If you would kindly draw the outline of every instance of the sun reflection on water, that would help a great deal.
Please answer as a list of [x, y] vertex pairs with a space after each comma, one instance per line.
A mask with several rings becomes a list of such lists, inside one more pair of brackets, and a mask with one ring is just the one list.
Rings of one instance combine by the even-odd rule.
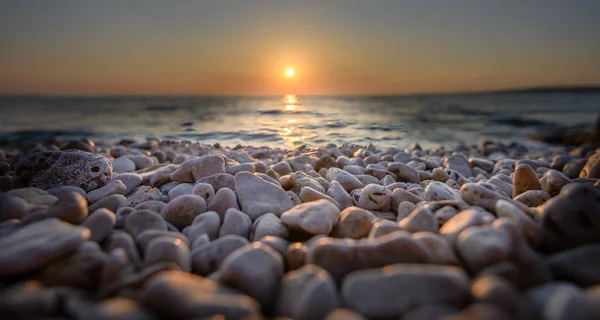
[[312, 122], [315, 120], [303, 118], [299, 112], [302, 111], [302, 106], [298, 97], [293, 94], [286, 94], [283, 98], [283, 111], [293, 117], [284, 120], [280, 129], [280, 136], [285, 140], [287, 145], [296, 145], [305, 143], [305, 141], [313, 136], [308, 133], [301, 127], [308, 122]]

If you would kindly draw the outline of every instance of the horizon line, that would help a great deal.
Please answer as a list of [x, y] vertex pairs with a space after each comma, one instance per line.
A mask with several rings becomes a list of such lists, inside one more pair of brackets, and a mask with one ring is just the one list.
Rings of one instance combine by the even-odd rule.
[[[403, 93], [358, 93], [354, 94], [348, 93], [314, 94], [294, 94], [307, 97], [358, 97], [395, 96], [416, 96], [443, 95], [496, 94], [519, 93], [563, 93], [567, 92], [590, 93], [600, 93], [600, 84], [592, 84], [588, 85], [558, 85], [536, 86], [511, 87], [495, 89], [452, 91], [409, 92]], [[106, 98], [129, 97], [233, 97], [275, 97], [293, 93], [267, 94], [232, 94], [186, 93], [168, 93], [164, 94], [144, 93], [6, 93], [0, 92], [0, 97], [28, 97], [51, 98]]]

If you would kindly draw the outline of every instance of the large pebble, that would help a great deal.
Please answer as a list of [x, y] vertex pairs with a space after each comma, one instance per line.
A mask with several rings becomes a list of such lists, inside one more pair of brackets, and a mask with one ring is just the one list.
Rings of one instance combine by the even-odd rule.
[[501, 230], [495, 229], [488, 225], [486, 226], [476, 226], [470, 227], [460, 233], [456, 241], [456, 248], [458, 253], [462, 258], [466, 265], [472, 272], [476, 273], [486, 267], [503, 261], [507, 259], [511, 251], [511, 237]]
[[434, 215], [432, 211], [426, 208], [422, 207], [417, 207], [405, 218], [399, 221], [398, 225], [409, 232], [414, 233], [423, 231], [436, 232], [438, 231], [438, 224]]
[[546, 192], [542, 190], [530, 190], [522, 193], [513, 199], [524, 204], [529, 207], [536, 207], [544, 203], [551, 198], [551, 195]]
[[285, 316], [297, 320], [303, 320], [322, 319], [329, 313], [338, 307], [338, 301], [336, 284], [328, 273], [323, 269], [314, 265], [306, 265], [299, 269], [286, 274], [281, 281], [281, 287], [275, 313], [278, 316]]
[[400, 181], [406, 182], [417, 183], [421, 181], [420, 176], [417, 170], [406, 164], [401, 162], [393, 162], [388, 165], [388, 170], [394, 173]]
[[469, 163], [464, 157], [455, 155], [453, 155], [446, 158], [443, 163], [445, 168], [451, 169], [456, 171], [463, 175], [463, 176], [468, 178], [472, 176], [472, 171]]
[[583, 184], [574, 184], [563, 189], [558, 196], [551, 199], [538, 208], [545, 233], [545, 240], [544, 242], [549, 249], [556, 250], [564, 249], [592, 243], [600, 243], [600, 191], [596, 188]]
[[74, 192], [66, 192], [58, 195], [58, 201], [49, 208], [46, 213], [47, 217], [53, 217], [72, 224], [79, 224], [88, 216], [89, 210], [85, 198], [78, 193]]
[[0, 275], [5, 276], [14, 276], [25, 272], [34, 270], [45, 265], [53, 260], [71, 252], [75, 251], [77, 247], [90, 237], [90, 231], [86, 228], [73, 226], [55, 219], [50, 218], [30, 224], [0, 239]]
[[581, 171], [579, 175], [579, 177], [584, 178], [600, 178], [600, 152], [597, 152], [597, 153], [591, 156]]
[[357, 207], [352, 206], [345, 209], [340, 213], [339, 220], [333, 232], [336, 237], [343, 238], [360, 239], [368, 236], [372, 226], [372, 222], [377, 218], [371, 212]]
[[126, 197], [122, 195], [118, 194], [116, 194], [107, 197], [95, 203], [88, 208], [90, 212], [92, 212], [96, 210], [101, 208], [105, 208], [113, 212], [117, 212], [121, 205], [122, 204], [126, 201]]
[[289, 210], [285, 211], [281, 216], [281, 221], [290, 229], [299, 229], [310, 234], [329, 234], [336, 225], [339, 218], [339, 208], [334, 204], [326, 200], [318, 200], [298, 205]]
[[136, 166], [134, 162], [130, 159], [126, 157], [120, 157], [113, 160], [112, 159], [112, 163], [113, 171], [116, 173], [124, 173], [133, 172], [136, 170]]
[[471, 209], [464, 210], [458, 213], [450, 219], [440, 228], [439, 232], [451, 245], [455, 244], [456, 240], [461, 232], [473, 226], [479, 226], [493, 223], [494, 217], [490, 213], [473, 208]]
[[387, 318], [398, 317], [413, 308], [426, 304], [443, 303], [460, 307], [468, 301], [470, 296], [470, 285], [468, 277], [462, 270], [456, 267], [419, 264], [396, 264], [379, 269], [357, 271], [347, 276], [344, 280], [342, 287], [342, 295], [345, 305], [365, 316], [371, 318]]
[[321, 193], [325, 193], [325, 190], [317, 180], [309, 175], [301, 171], [299, 171], [291, 174], [289, 178], [291, 185], [291, 191], [299, 194], [301, 190], [305, 187], [309, 187]]
[[429, 201], [446, 200], [451, 200], [461, 198], [457, 191], [453, 189], [449, 186], [447, 184], [436, 181], [432, 181], [425, 189], [425, 200]]
[[149, 187], [145, 186], [141, 186], [131, 195], [122, 203], [120, 204], [119, 208], [128, 207], [134, 207], [139, 204], [146, 201], [155, 200], [159, 200], [162, 194], [159, 189]]
[[245, 238], [248, 238], [252, 225], [252, 221], [248, 215], [241, 211], [234, 208], [230, 208], [226, 212], [221, 226], [219, 230], [219, 237], [232, 234], [241, 236]]
[[150, 241], [145, 251], [144, 258], [144, 262], [147, 267], [160, 262], [171, 262], [176, 264], [182, 271], [189, 272], [191, 271], [191, 258], [188, 245], [181, 240], [173, 237], [160, 236]]
[[170, 176], [173, 181], [184, 182], [195, 182], [200, 179], [211, 175], [225, 172], [226, 159], [220, 155], [206, 155], [201, 157], [184, 161], [174, 173]]
[[260, 312], [260, 305], [256, 300], [226, 288], [215, 282], [199, 276], [179, 271], [164, 271], [150, 279], [143, 288], [142, 301], [168, 318], [187, 319], [209, 317], [220, 315], [228, 319], [240, 319], [252, 316]]
[[549, 170], [544, 174], [540, 180], [541, 188], [546, 192], [552, 196], [557, 195], [566, 184], [570, 183], [570, 179], [562, 173], [558, 171], [554, 170]]
[[101, 155], [93, 154], [77, 150], [70, 150], [68, 151], [43, 151], [32, 154], [18, 163], [15, 168], [15, 173], [14, 177], [19, 183], [42, 189], [49, 189], [54, 187], [67, 185], [80, 187], [87, 192], [103, 186], [112, 178], [112, 166], [110, 160]]
[[235, 191], [235, 181], [234, 176], [226, 173], [218, 173], [200, 179], [195, 183], [206, 183], [212, 185], [215, 192], [218, 192], [222, 188], [227, 188], [231, 190]]
[[185, 194], [172, 199], [162, 210], [161, 214], [167, 222], [172, 224], [179, 229], [182, 229], [191, 224], [198, 215], [206, 211], [207, 207], [204, 199], [198, 196], [190, 194]]
[[237, 197], [242, 210], [254, 220], [266, 213], [272, 213], [279, 215], [293, 207], [293, 204], [286, 192], [281, 188], [258, 177], [248, 172], [240, 172], [235, 175], [235, 181]]
[[258, 240], [266, 236], [276, 236], [285, 239], [287, 239], [289, 235], [289, 231], [285, 224], [281, 221], [279, 217], [271, 213], [268, 213], [263, 215], [254, 221], [251, 228], [250, 239], [254, 241]]
[[391, 210], [392, 202], [392, 191], [385, 187], [381, 185], [373, 184], [367, 184], [360, 192], [358, 198], [357, 205], [362, 208], [368, 210], [387, 211]]
[[116, 222], [116, 218], [114, 213], [105, 208], [101, 208], [93, 212], [80, 226], [86, 227], [91, 230], [91, 235], [90, 240], [96, 242], [101, 242], [111, 233], [114, 226]]
[[326, 179], [331, 182], [336, 181], [348, 192], [355, 189], [362, 188], [363, 184], [356, 177], [350, 173], [341, 169], [334, 167], [327, 169], [325, 176]]
[[134, 238], [143, 232], [147, 230], [153, 229], [160, 230], [167, 230], [167, 225], [165, 221], [161, 215], [155, 212], [150, 210], [145, 209], [143, 210], [138, 210], [129, 214], [125, 220], [125, 230]]
[[284, 273], [284, 262], [280, 254], [267, 245], [257, 242], [247, 245], [235, 251], [224, 260], [219, 269], [219, 282], [237, 289], [246, 294], [256, 299], [263, 307], [267, 308], [275, 302], [276, 295], [279, 290], [280, 281]]
[[168, 196], [170, 201], [180, 196], [185, 195], [191, 195], [194, 188], [194, 184], [190, 183], [180, 183], [168, 191]]
[[212, 211], [208, 211], [198, 215], [192, 222], [192, 224], [187, 227], [182, 232], [187, 235], [191, 243], [193, 243], [200, 236], [206, 233], [211, 241], [218, 237], [218, 232], [221, 222], [220, 217], [217, 213]]
[[558, 253], [547, 259], [555, 279], [569, 281], [577, 284], [583, 287], [587, 287], [600, 284], [600, 273], [598, 269], [600, 265], [600, 244], [595, 244], [580, 247]]
[[541, 185], [536, 173], [531, 167], [525, 164], [521, 164], [516, 167], [513, 180], [513, 184], [514, 188], [512, 197], [514, 198], [523, 193], [530, 190], [541, 190]]
[[112, 178], [109, 182], [113, 182], [114, 181], [119, 180], [124, 184], [126, 188], [122, 194], [126, 196], [130, 194], [134, 189], [141, 185], [142, 181], [142, 177], [138, 174], [132, 173], [123, 173], [117, 175]]
[[396, 263], [428, 263], [433, 261], [432, 251], [425, 245], [413, 239], [409, 233], [405, 231], [396, 231], [392, 233], [366, 241], [358, 240], [325, 238], [317, 240], [309, 248], [306, 259], [306, 264], [315, 264], [325, 269], [338, 281], [351, 272], [358, 270], [380, 267]]
[[119, 180], [114, 181], [110, 182], [103, 187], [89, 192], [87, 193], [86, 198], [89, 203], [92, 204], [108, 196], [115, 194], [124, 194], [126, 189], [125, 184]]
[[352, 197], [348, 193], [336, 180], [330, 183], [327, 194], [337, 202], [341, 210], [343, 210], [354, 205]]
[[193, 272], [202, 276], [206, 276], [213, 272], [215, 272], [226, 258], [234, 251], [250, 243], [246, 238], [236, 235], [226, 235], [211, 242], [194, 247], [192, 251], [192, 264]]
[[214, 211], [218, 213], [222, 219], [228, 209], [232, 208], [240, 210], [240, 207], [237, 198], [236, 194], [230, 189], [225, 187], [218, 190], [211, 201], [208, 205], [207, 211]]

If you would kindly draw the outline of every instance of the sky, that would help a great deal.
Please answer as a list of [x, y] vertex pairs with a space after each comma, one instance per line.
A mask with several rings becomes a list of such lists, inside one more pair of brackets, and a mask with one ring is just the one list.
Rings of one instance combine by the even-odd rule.
[[[600, 85], [600, 1], [596, 0], [395, 0], [213, 0], [209, 1], [101, 0], [0, 0], [0, 94], [104, 95], [113, 94], [167, 95], [174, 94], [206, 95], [341, 94], [388, 94], [473, 91], [538, 86], [571, 85]], [[284, 76], [287, 68], [295, 69], [295, 77]]]

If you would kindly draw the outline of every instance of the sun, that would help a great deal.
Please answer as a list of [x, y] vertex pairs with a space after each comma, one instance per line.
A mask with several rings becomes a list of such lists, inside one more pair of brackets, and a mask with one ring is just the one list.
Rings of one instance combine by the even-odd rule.
[[289, 68], [285, 70], [285, 75], [288, 77], [294, 77], [295, 73], [295, 70], [291, 68]]

